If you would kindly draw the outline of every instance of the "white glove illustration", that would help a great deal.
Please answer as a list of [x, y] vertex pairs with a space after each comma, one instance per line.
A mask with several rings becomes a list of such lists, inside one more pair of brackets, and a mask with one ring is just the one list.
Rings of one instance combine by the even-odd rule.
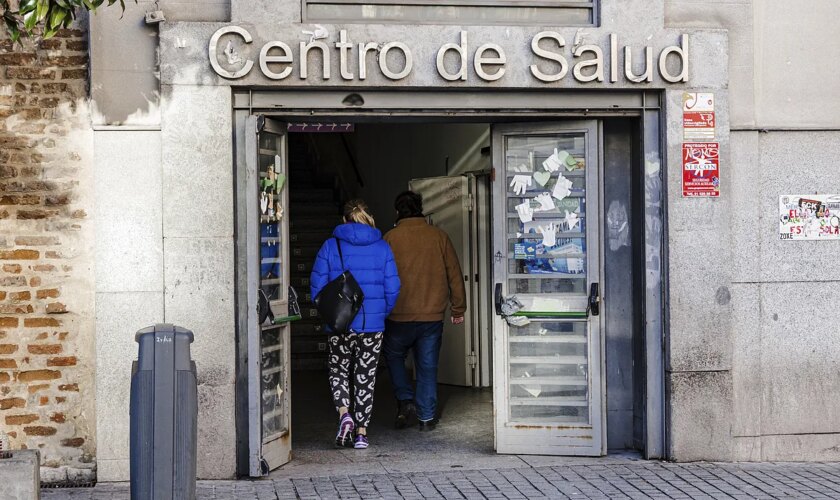
[[543, 238], [543, 243], [545, 247], [553, 247], [556, 243], [556, 234], [557, 226], [553, 223], [551, 223], [547, 226], [538, 226], [537, 231], [542, 234]]
[[579, 222], [579, 217], [577, 213], [573, 212], [570, 213], [567, 209], [565, 212], [565, 222], [568, 227], [569, 232], [576, 227]]
[[514, 175], [510, 185], [513, 189], [514, 193], [518, 195], [521, 195], [525, 193], [528, 187], [532, 186], [532, 177], [529, 175]]
[[553, 197], [559, 200], [562, 200], [568, 196], [571, 192], [571, 188], [573, 184], [570, 180], [566, 178], [560, 173], [552, 193]]
[[545, 160], [542, 164], [544, 169], [549, 172], [555, 172], [560, 168], [562, 164], [560, 160], [558, 151], [555, 147], [554, 153]]
[[536, 196], [536, 197], [533, 199], [541, 205], [533, 211], [550, 211], [556, 208], [555, 204], [550, 194], [547, 192]]
[[529, 199], [516, 206], [515, 207], [520, 219], [524, 223], [531, 222], [533, 219], [533, 214], [534, 210], [531, 208]]

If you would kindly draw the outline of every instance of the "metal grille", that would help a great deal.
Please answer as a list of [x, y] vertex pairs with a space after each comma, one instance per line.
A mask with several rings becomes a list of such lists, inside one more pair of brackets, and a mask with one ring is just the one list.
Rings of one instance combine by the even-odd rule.
[[324, 22], [339, 23], [343, 22], [413, 24], [533, 25], [591, 26], [598, 24], [598, 0], [571, 0], [561, 1], [539, 0], [323, 0], [303, 0], [303, 22]]
[[41, 483], [41, 489], [54, 489], [77, 488], [91, 488], [95, 487], [96, 483], [95, 481], [80, 481], [69, 480], [58, 483]]

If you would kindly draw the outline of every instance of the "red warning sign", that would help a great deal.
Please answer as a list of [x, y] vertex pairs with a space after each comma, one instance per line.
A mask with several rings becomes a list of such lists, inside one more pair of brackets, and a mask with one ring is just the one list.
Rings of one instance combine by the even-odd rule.
[[720, 197], [720, 176], [719, 143], [682, 143], [682, 163], [683, 167], [682, 186], [684, 197]]

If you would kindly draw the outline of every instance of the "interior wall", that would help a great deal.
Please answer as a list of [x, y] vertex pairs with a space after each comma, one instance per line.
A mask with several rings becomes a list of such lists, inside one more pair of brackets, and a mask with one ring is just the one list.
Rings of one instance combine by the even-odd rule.
[[473, 170], [488, 168], [490, 164], [489, 151], [482, 156], [481, 149], [490, 145], [489, 124], [402, 124], [398, 126], [383, 124], [357, 124], [356, 131], [348, 136], [349, 142], [362, 177], [364, 185], [355, 194], [366, 200], [380, 229], [384, 232], [393, 227], [395, 220], [393, 202], [396, 195], [407, 189], [409, 180], [415, 178], [454, 175]]

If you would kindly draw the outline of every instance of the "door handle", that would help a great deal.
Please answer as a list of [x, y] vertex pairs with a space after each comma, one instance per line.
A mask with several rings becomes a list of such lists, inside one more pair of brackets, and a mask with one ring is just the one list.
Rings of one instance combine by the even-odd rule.
[[496, 283], [495, 286], [494, 297], [495, 311], [497, 315], [502, 315], [502, 283]]
[[600, 311], [600, 302], [599, 283], [591, 283], [587, 305], [587, 314], [591, 314], [593, 316], [598, 316]]

